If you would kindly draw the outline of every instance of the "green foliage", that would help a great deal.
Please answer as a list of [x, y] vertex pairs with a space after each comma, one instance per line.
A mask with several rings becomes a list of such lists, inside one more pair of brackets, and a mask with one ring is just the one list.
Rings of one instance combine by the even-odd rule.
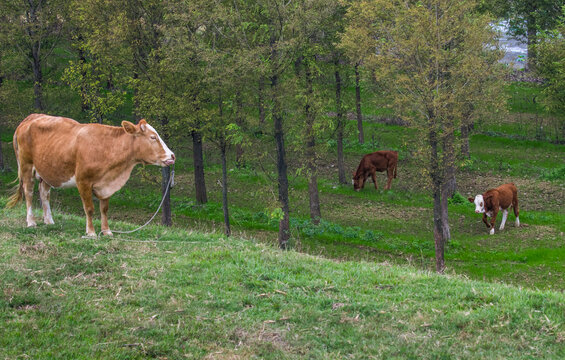
[[565, 165], [561, 165], [561, 167], [555, 168], [544, 172], [541, 177], [542, 179], [555, 181], [558, 180], [564, 181], [565, 179]]
[[457, 191], [456, 191], [451, 198], [448, 199], [448, 203], [451, 204], [464, 204], [468, 202], [468, 199], [464, 197]]

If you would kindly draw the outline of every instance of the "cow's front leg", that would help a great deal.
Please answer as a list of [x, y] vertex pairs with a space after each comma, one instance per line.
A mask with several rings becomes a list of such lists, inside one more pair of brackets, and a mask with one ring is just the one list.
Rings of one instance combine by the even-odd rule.
[[372, 171], [371, 174], [372, 179], [374, 183], [375, 189], [378, 190], [378, 186], [377, 182], [376, 173], [375, 171]]
[[43, 219], [45, 224], [54, 224], [50, 207], [50, 192], [51, 186], [41, 179], [40, 178], [39, 189], [40, 195], [43, 211]]
[[92, 237], [96, 237], [96, 234], [94, 228], [92, 219], [94, 211], [94, 205], [92, 199], [92, 186], [87, 183], [77, 183], [77, 185], [83, 204], [84, 211], [86, 216], [86, 232], [87, 236]]
[[496, 210], [495, 208], [492, 212], [491, 222], [490, 227], [490, 235], [493, 235], [495, 232], [495, 225], [496, 219], [498, 212], [497, 208]]
[[109, 228], [107, 214], [109, 206], [109, 199], [100, 199], [100, 204], [101, 224], [101, 228], [103, 235], [112, 236], [113, 236], [113, 234]]
[[387, 168], [387, 178], [388, 176], [387, 184], [385, 188], [385, 190], [390, 190], [391, 186], [391, 184], [393, 177], [393, 169], [389, 168], [388, 170]]

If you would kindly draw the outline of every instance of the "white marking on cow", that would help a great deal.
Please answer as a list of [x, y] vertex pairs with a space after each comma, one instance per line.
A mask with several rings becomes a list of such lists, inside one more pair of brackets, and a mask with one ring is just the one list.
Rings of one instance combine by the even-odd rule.
[[[482, 195], [476, 195], [474, 202], [476, 207], [475, 210], [476, 213], [484, 213], [485, 211], [484, 204], [484, 200]], [[490, 216], [488, 213], [486, 214]]]
[[65, 188], [76, 187], [76, 179], [74, 175], [69, 179], [69, 180], [63, 183], [58, 187], [62, 188]]
[[495, 232], [494, 228], [495, 227], [491, 228], [490, 233], [490, 235], [493, 235]]
[[[172, 159], [174, 155], [174, 154], [168, 147], [161, 138], [159, 134], [157, 132], [151, 125], [147, 124], [147, 129], [154, 132], [156, 135], [163, 149], [165, 150], [167, 160], [168, 159]], [[158, 165], [162, 165], [160, 164], [155, 164]]]
[[516, 227], [520, 227], [520, 224], [519, 217], [516, 217], [516, 219], [515, 223]]
[[36, 222], [35, 222], [31, 206], [30, 205], [27, 209], [27, 218], [26, 216], [27, 225], [28, 227], [32, 227], [36, 226]]
[[503, 215], [501, 224], [499, 230], [503, 230], [505, 226], [505, 223], [507, 219], [508, 214], [508, 210], [504, 209], [506, 210], [503, 210]]

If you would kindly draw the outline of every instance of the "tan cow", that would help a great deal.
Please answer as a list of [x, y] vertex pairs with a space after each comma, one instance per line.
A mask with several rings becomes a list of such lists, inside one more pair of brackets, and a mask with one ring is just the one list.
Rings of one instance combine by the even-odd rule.
[[167, 167], [175, 162], [175, 155], [162, 140], [156, 131], [143, 119], [136, 125], [124, 120], [121, 127], [109, 126], [97, 124], [81, 124], [72, 119], [41, 114], [31, 114], [19, 125], [14, 134], [13, 144], [18, 164], [18, 174], [19, 186], [8, 202], [8, 206], [12, 207], [22, 199], [25, 194], [28, 227], [36, 225], [32, 212], [32, 200], [35, 176], [39, 181], [39, 190], [42, 203], [44, 224], [54, 224], [49, 203], [51, 188], [77, 187], [82, 200], [86, 218], [86, 232], [88, 236], [96, 236], [92, 220], [94, 209], [92, 197], [93, 193], [100, 201], [101, 229], [104, 235], [112, 235], [108, 225], [107, 214], [110, 196], [120, 189], [128, 180], [132, 170], [136, 164], [149, 164]]
[[[520, 226], [519, 215], [519, 209], [517, 189], [513, 182], [508, 184], [504, 184], [494, 189], [491, 189], [482, 194], [477, 195], [473, 198], [469, 196], [468, 201], [475, 204], [475, 212], [483, 214], [482, 220], [490, 230], [490, 235], [494, 234], [495, 230], [494, 229], [497, 215], [500, 209], [504, 212], [499, 231], [504, 229], [508, 214], [508, 208], [512, 206], [516, 218], [515, 223], [518, 228]], [[488, 222], [487, 216], [491, 217], [491, 223]]]

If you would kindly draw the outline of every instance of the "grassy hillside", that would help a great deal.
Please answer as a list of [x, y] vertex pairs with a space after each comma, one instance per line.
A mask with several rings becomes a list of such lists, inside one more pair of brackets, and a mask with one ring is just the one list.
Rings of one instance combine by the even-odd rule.
[[[291, 251], [282, 252], [254, 241], [152, 227], [131, 237], [119, 236], [94, 240], [81, 239], [84, 229], [83, 217], [55, 215], [56, 225], [24, 228], [24, 213], [21, 209], [0, 211], [0, 354], [0, 358], [113, 359], [157, 358], [164, 359], [197, 358], [216, 359], [257, 358], [270, 359], [365, 359], [370, 358], [393, 359], [501, 359], [556, 359], [565, 357], [565, 294], [548, 291], [537, 291], [417, 271], [413, 268], [361, 261], [335, 261]], [[115, 223], [115, 228], [133, 228], [127, 223]]]

